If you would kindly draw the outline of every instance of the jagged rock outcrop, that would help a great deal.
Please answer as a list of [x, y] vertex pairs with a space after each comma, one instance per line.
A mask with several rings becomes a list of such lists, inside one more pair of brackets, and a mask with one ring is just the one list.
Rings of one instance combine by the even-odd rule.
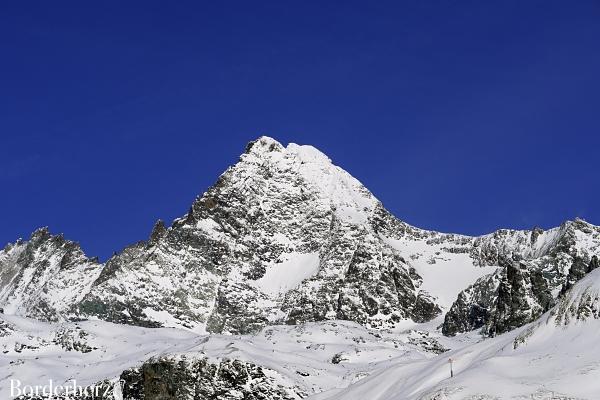
[[89, 386], [72, 389], [70, 393], [54, 394], [24, 395], [17, 397], [18, 400], [127, 400], [204, 400], [208, 399], [229, 400], [294, 400], [305, 397], [307, 394], [292, 385], [284, 386], [273, 377], [278, 374], [272, 370], [265, 373], [265, 368], [252, 363], [236, 360], [210, 360], [206, 357], [190, 358], [183, 356], [152, 358], [138, 367], [126, 370], [121, 373], [118, 382], [107, 380]]
[[442, 330], [444, 334], [449, 335], [481, 328], [483, 333], [492, 336], [509, 331], [534, 320], [554, 305], [557, 298], [563, 294], [579, 280], [598, 266], [597, 254], [600, 250], [600, 229], [581, 220], [567, 222], [560, 227], [546, 232], [539, 229], [532, 230], [529, 235], [522, 233], [511, 235], [505, 230], [500, 237], [496, 234], [482, 238], [477, 246], [478, 260], [483, 263], [498, 263], [503, 269], [494, 274], [480, 279], [473, 285], [461, 292], [446, 315]]
[[554, 298], [546, 280], [538, 270], [532, 269], [527, 263], [516, 261], [509, 262], [503, 261], [503, 269], [497, 273], [481, 279], [472, 286], [460, 293], [458, 298], [446, 315], [442, 330], [445, 335], [453, 335], [457, 333], [482, 328], [485, 334], [492, 336], [512, 330], [534, 320], [554, 305]]
[[496, 300], [491, 311], [491, 317], [486, 328], [486, 333], [493, 336], [512, 330], [536, 319], [544, 312], [554, 305], [554, 300], [546, 282], [539, 271], [529, 269], [526, 264], [516, 262], [507, 265], [498, 288]]
[[264, 368], [251, 363], [228, 359], [212, 362], [206, 358], [188, 359], [182, 356], [177, 358], [167, 358], [153, 359], [146, 362], [140, 367], [125, 371], [121, 375], [120, 379], [122, 400], [197, 400], [212, 399], [233, 400], [237, 399], [254, 400], [289, 400], [299, 398], [292, 387], [285, 387], [277, 383], [273, 377], [274, 371], [266, 375]]
[[417, 289], [422, 283], [421, 278], [393, 248], [382, 245], [380, 238], [370, 229], [345, 229], [340, 225], [324, 248], [322, 261], [327, 267], [305, 282], [298, 288], [288, 293], [284, 302], [283, 310], [287, 312], [288, 323], [294, 323], [326, 319], [330, 318], [352, 320], [365, 324], [377, 326], [388, 321], [393, 323], [408, 318], [418, 322], [424, 322], [430, 320], [441, 312], [434, 299], [426, 293]]
[[5, 314], [17, 314], [48, 321], [54, 321], [69, 318], [71, 305], [78, 303], [101, 272], [102, 266], [97, 260], [86, 257], [77, 243], [67, 240], [61, 235], [52, 235], [46, 227], [35, 231], [27, 241], [18, 241], [5, 247], [0, 253], [0, 306]]

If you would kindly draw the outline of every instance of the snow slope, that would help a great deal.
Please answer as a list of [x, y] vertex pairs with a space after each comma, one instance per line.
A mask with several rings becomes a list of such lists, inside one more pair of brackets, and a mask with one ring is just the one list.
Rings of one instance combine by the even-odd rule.
[[265, 274], [257, 280], [250, 284], [265, 293], [272, 294], [284, 293], [300, 285], [302, 281], [315, 275], [319, 269], [319, 257], [318, 253], [309, 253], [305, 254], [299, 253], [285, 254], [286, 261], [267, 266]]
[[[317, 399], [343, 400], [390, 400], [394, 399], [413, 400], [506, 399], [600, 399], [600, 349], [597, 344], [600, 327], [600, 270], [596, 270], [579, 282], [556, 306], [537, 321], [508, 333], [446, 353], [435, 358], [408, 362], [403, 361], [388, 369], [380, 371], [333, 395], [323, 394]], [[449, 358], [453, 358], [454, 378], [449, 377]]]
[[497, 271], [498, 266], [478, 266], [469, 253], [454, 253], [446, 251], [448, 243], [444, 242], [438, 243], [432, 243], [422, 240], [416, 240], [408, 235], [400, 239], [384, 238], [388, 243], [401, 254], [408, 259], [410, 264], [423, 279], [422, 289], [435, 296], [442, 307], [447, 310], [456, 299], [459, 293], [481, 277]]

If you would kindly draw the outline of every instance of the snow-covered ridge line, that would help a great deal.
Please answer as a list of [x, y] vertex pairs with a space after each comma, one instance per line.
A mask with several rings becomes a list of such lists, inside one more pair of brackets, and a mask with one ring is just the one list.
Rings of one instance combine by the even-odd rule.
[[149, 327], [168, 326], [190, 329], [200, 333], [241, 333], [258, 330], [269, 324], [339, 319], [353, 320], [369, 326], [390, 327], [410, 320], [419, 322], [430, 321], [451, 308], [459, 293], [484, 276], [495, 273], [504, 259], [518, 258], [552, 270], [551, 290], [558, 290], [576, 256], [585, 261], [600, 248], [599, 228], [578, 219], [546, 231], [535, 229], [530, 231], [500, 230], [491, 234], [475, 237], [426, 231], [407, 224], [392, 216], [361, 183], [312, 146], [283, 145], [271, 138], [262, 137], [248, 144], [238, 163], [227, 169], [213, 186], [195, 200], [188, 212], [168, 227], [158, 221], [148, 239], [129, 246], [103, 264], [86, 257], [79, 246], [43, 229], [35, 232], [30, 240], [12, 245], [0, 252], [0, 305], [6, 312], [48, 320], [95, 318]]

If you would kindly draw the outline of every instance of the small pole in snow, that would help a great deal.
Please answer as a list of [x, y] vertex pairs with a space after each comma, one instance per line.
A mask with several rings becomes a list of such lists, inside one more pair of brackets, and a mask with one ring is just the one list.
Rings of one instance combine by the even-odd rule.
[[453, 361], [454, 361], [451, 357], [450, 359], [449, 357], [448, 362], [450, 366], [450, 376], [452, 379], [453, 375]]

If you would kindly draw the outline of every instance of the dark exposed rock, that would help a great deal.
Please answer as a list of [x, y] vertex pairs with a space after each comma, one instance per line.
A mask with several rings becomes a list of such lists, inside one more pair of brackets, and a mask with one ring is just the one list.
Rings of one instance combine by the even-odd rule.
[[215, 309], [208, 320], [207, 331], [213, 333], [227, 332], [233, 334], [244, 334], [256, 332], [268, 324], [268, 320], [263, 316], [263, 310], [258, 307], [253, 307], [261, 299], [266, 301], [266, 296], [262, 295], [248, 285], [236, 283], [225, 280], [219, 285], [216, 301]]
[[11, 334], [14, 330], [14, 329], [12, 325], [5, 321], [0, 319], [0, 337], [7, 336]]
[[337, 353], [332, 357], [331, 362], [333, 364], [338, 364], [342, 362], [343, 361], [347, 361], [347, 359], [344, 355], [343, 353]]
[[516, 262], [514, 263], [509, 263], [506, 267], [498, 288], [498, 293], [490, 323], [486, 330], [489, 335], [492, 336], [506, 332], [529, 322], [540, 316], [543, 310], [539, 307], [535, 308], [535, 304], [530, 303], [530, 297], [526, 290], [530, 284], [530, 280], [529, 271], [524, 266]]
[[544, 232], [542, 228], [538, 227], [535, 227], [531, 232], [531, 243], [534, 244], [536, 243], [539, 236]]
[[408, 343], [412, 345], [416, 346], [430, 353], [439, 354], [443, 353], [449, 350], [444, 347], [440, 342], [427, 331], [412, 330], [408, 339]]
[[68, 329], [62, 328], [57, 331], [54, 338], [53, 343], [58, 345], [67, 351], [77, 351], [83, 353], [88, 353], [97, 349], [89, 345], [87, 341], [89, 334], [85, 331], [79, 328], [75, 329]]
[[273, 379], [273, 371], [268, 375], [264, 373], [264, 368], [252, 363], [229, 359], [211, 361], [206, 358], [190, 358], [182, 357], [165, 357], [148, 360], [139, 367], [123, 371], [117, 383], [106, 380], [87, 387], [78, 388], [73, 392], [48, 395], [33, 395], [19, 396], [16, 400], [185, 400], [288, 400], [306, 397], [306, 393], [295, 387], [284, 387]]
[[280, 386], [263, 372], [263, 368], [254, 364], [235, 360], [224, 360], [213, 363], [205, 358], [189, 360], [182, 357], [178, 359], [164, 358], [151, 360], [143, 364], [140, 368], [128, 370], [122, 373], [120, 378], [122, 388], [123, 400], [204, 400], [208, 399], [231, 400], [237, 399], [252, 400], [284, 400], [296, 398], [292, 389]]

